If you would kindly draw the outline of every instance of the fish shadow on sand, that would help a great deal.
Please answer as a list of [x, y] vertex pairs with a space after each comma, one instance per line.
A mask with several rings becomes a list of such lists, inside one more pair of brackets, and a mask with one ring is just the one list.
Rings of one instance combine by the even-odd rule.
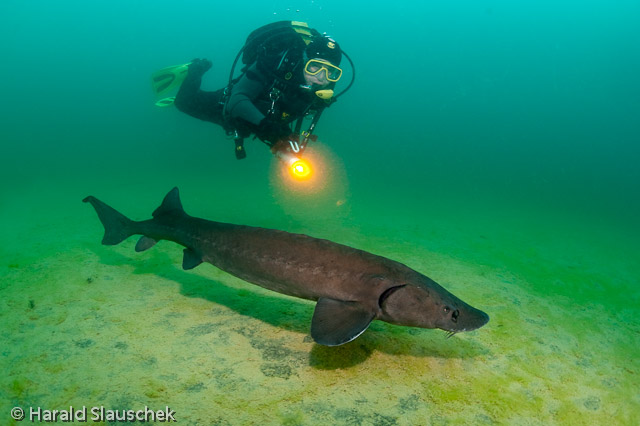
[[[135, 275], [155, 275], [180, 285], [180, 294], [192, 298], [202, 299], [228, 308], [240, 315], [252, 318], [275, 327], [301, 334], [305, 342], [313, 343], [309, 333], [314, 307], [313, 302], [282, 295], [258, 288], [246, 282], [246, 288], [235, 288], [227, 285], [222, 281], [182, 270], [176, 258], [160, 249], [143, 255], [144, 259], [111, 252], [97, 252], [101, 264], [119, 267], [126, 265], [133, 266]], [[355, 366], [365, 361], [376, 351], [394, 355], [405, 355], [421, 358], [463, 359], [490, 354], [489, 349], [473, 338], [473, 332], [447, 339], [446, 334], [441, 331], [392, 325], [379, 321], [374, 321], [365, 333], [350, 343], [335, 347], [328, 347], [314, 343], [308, 357], [309, 365], [314, 368], [330, 370]], [[207, 275], [216, 275], [217, 268], [204, 264], [200, 269]], [[133, 249], [127, 244], [123, 244], [123, 253]], [[220, 271], [225, 278], [230, 276]]]

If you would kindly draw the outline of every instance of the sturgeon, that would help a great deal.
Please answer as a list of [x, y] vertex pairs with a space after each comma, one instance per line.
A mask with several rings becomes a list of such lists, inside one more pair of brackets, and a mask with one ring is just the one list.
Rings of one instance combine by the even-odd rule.
[[374, 319], [397, 325], [446, 330], [450, 335], [483, 327], [490, 319], [486, 313], [469, 305], [426, 276], [396, 261], [361, 250], [324, 239], [272, 229], [217, 222], [193, 217], [184, 212], [177, 188], [172, 188], [149, 220], [133, 221], [91, 195], [82, 200], [93, 206], [105, 230], [102, 245], [116, 245], [133, 235], [142, 235], [135, 247], [136, 252], [146, 251], [160, 240], [172, 241], [185, 247], [182, 268], [188, 271], [205, 261], [238, 278], [276, 292], [304, 299], [317, 301], [311, 323], [311, 336], [318, 344], [330, 346], [342, 345], [355, 339], [365, 331]]

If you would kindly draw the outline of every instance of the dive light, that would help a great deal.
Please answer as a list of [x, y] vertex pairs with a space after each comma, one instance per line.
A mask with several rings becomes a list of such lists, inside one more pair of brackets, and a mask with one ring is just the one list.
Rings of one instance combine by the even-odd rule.
[[300, 152], [297, 142], [289, 141], [290, 146], [284, 149], [280, 149], [275, 152], [276, 157], [285, 164], [290, 174], [295, 178], [299, 180], [304, 180], [310, 177], [312, 172], [309, 163], [295, 155], [294, 152]]

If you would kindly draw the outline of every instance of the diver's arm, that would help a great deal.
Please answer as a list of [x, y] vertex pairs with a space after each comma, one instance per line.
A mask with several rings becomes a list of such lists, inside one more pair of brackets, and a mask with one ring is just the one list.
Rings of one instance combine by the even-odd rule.
[[289, 136], [291, 131], [287, 123], [278, 121], [266, 116], [256, 106], [254, 102], [265, 92], [266, 85], [264, 80], [257, 70], [254, 64], [241, 78], [233, 87], [227, 108], [227, 113], [234, 119], [239, 119], [249, 124], [250, 129], [254, 133], [262, 140], [274, 144], [280, 140]]
[[219, 121], [219, 114], [214, 107], [219, 102], [220, 94], [216, 92], [207, 92], [200, 89], [203, 74], [211, 67], [211, 62], [207, 60], [194, 59], [189, 67], [189, 71], [176, 96], [174, 103], [179, 110], [198, 119], [215, 122]]
[[266, 117], [253, 103], [257, 98], [265, 89], [265, 85], [255, 70], [255, 64], [240, 79], [233, 87], [227, 107], [227, 113], [234, 119], [241, 119], [256, 126]]

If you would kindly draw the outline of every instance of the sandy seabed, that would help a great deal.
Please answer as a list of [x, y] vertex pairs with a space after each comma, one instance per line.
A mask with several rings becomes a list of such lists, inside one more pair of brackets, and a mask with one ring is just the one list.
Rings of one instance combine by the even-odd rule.
[[[568, 245], [541, 238], [539, 229], [518, 229], [519, 235], [486, 224], [475, 225], [445, 220], [416, 228], [408, 219], [385, 220], [385, 215], [358, 218], [358, 226], [348, 227], [348, 221], [314, 223], [308, 234], [334, 240], [398, 260], [430, 276], [459, 297], [489, 313], [492, 319], [486, 327], [447, 339], [442, 331], [407, 328], [376, 322], [358, 340], [332, 349], [314, 344], [308, 333], [314, 303], [273, 293], [237, 279], [207, 264], [190, 271], [181, 270], [182, 247], [164, 241], [145, 253], [134, 253], [135, 238], [113, 247], [100, 246], [103, 231], [92, 209], [79, 201], [90, 192], [135, 219], [147, 219], [169, 187], [111, 186], [105, 182], [46, 182], [14, 189], [0, 205], [2, 232], [0, 275], [0, 366], [0, 424], [18, 424], [8, 416], [13, 407], [63, 410], [73, 407], [104, 407], [111, 410], [172, 409], [179, 424], [194, 425], [278, 424], [289, 425], [342, 424], [346, 425], [483, 424], [536, 425], [563, 424], [640, 424], [638, 266], [633, 258], [608, 250], [616, 244], [593, 247], [598, 235]], [[207, 219], [220, 220], [183, 193], [183, 203]], [[534, 242], [524, 247], [513, 243], [528, 238]], [[368, 206], [353, 206], [353, 217]], [[337, 207], [350, 205], [341, 194]], [[227, 208], [237, 207], [240, 199], [227, 202]], [[274, 221], [273, 226], [286, 230], [286, 223]], [[547, 224], [547, 235], [555, 234], [553, 225]], [[269, 218], [256, 225], [268, 226]]]

